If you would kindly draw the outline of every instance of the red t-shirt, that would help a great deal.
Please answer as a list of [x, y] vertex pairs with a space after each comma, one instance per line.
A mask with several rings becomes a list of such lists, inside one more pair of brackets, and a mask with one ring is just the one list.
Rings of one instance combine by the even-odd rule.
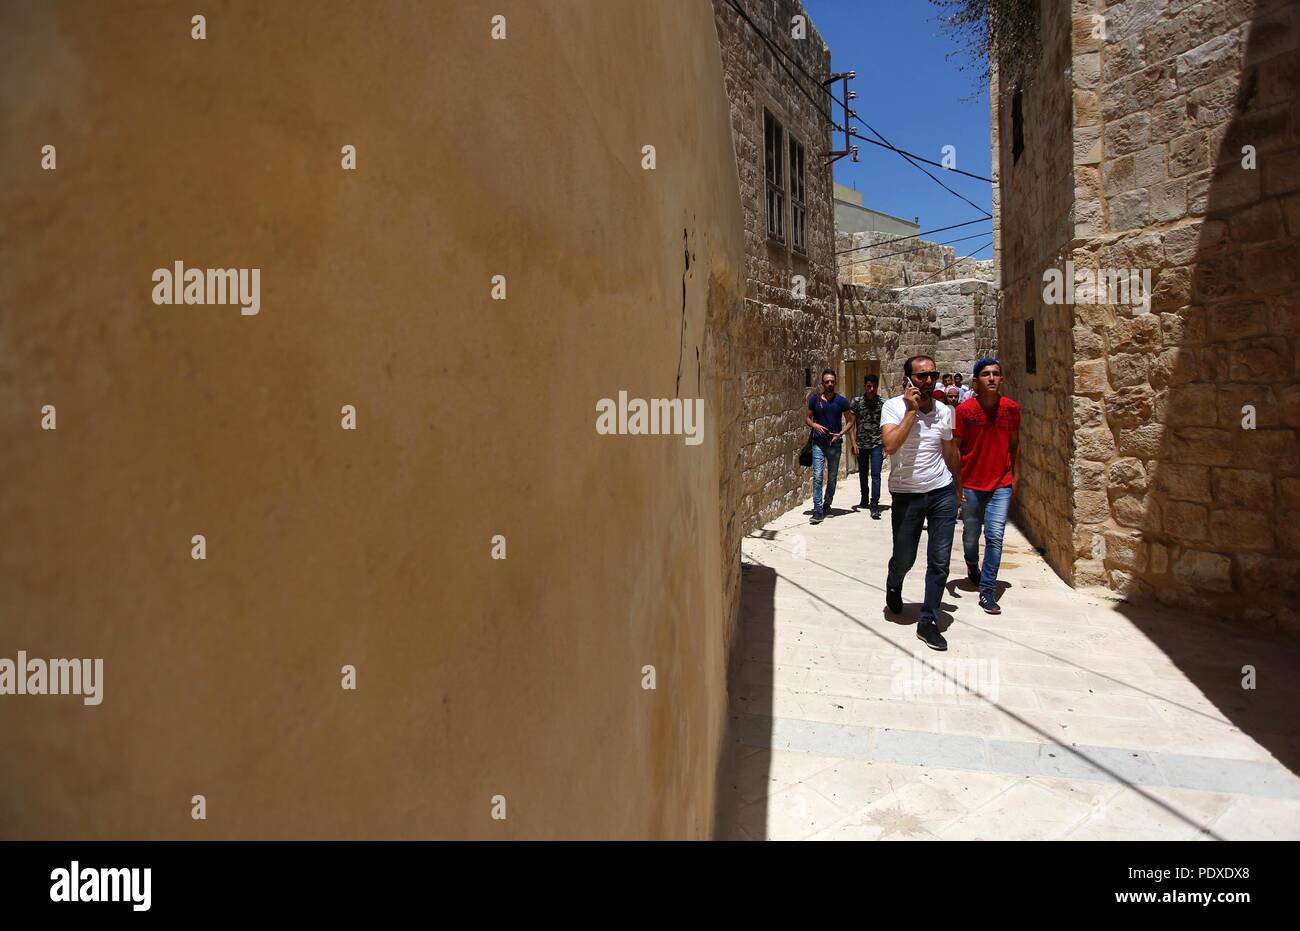
[[1018, 432], [1022, 410], [1016, 401], [1000, 396], [993, 417], [988, 416], [975, 395], [955, 408], [953, 435], [960, 443], [962, 485], [966, 488], [978, 491], [988, 491], [1013, 484], [1010, 444], [1012, 436]]

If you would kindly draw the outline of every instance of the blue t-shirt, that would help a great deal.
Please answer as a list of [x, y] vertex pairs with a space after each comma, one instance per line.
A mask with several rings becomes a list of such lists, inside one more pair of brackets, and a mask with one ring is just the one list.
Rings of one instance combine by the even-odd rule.
[[[814, 421], [834, 433], [839, 432], [842, 427], [842, 417], [843, 413], [850, 410], [850, 403], [844, 396], [836, 394], [832, 400], [827, 401], [819, 391], [808, 398], [808, 409], [812, 414]], [[815, 432], [815, 442], [822, 444], [828, 443], [828, 438]]]

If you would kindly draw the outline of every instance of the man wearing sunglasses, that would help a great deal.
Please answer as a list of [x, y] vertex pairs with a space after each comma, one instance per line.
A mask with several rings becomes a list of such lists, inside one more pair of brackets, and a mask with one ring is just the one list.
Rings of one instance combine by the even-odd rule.
[[960, 473], [959, 447], [953, 436], [953, 408], [934, 400], [934, 392], [943, 390], [934, 360], [927, 356], [914, 356], [905, 361], [902, 394], [885, 402], [881, 412], [882, 445], [891, 462], [889, 477], [893, 547], [886, 583], [886, 607], [895, 615], [902, 612], [901, 588], [906, 574], [914, 564], [923, 525], [928, 526], [927, 559], [924, 600], [916, 635], [933, 650], [947, 650], [947, 644], [937, 625], [939, 607], [947, 580], [957, 512], [957, 478]]

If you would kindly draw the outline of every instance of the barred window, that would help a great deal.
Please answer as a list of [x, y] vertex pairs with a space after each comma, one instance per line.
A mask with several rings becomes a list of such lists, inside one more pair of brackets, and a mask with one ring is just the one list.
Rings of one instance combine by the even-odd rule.
[[806, 234], [805, 184], [805, 147], [791, 135], [790, 140], [790, 170], [791, 228], [793, 249], [803, 253], [807, 253]]
[[769, 238], [781, 242], [785, 242], [784, 216], [785, 204], [784, 181], [784, 158], [785, 152], [783, 127], [770, 112], [764, 109], [767, 230]]

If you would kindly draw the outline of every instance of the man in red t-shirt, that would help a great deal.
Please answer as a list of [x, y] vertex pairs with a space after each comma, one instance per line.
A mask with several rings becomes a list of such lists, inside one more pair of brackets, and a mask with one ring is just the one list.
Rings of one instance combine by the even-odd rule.
[[[952, 435], [960, 443], [961, 471], [958, 498], [962, 508], [964, 549], [969, 581], [979, 586], [979, 606], [989, 614], [1002, 613], [996, 598], [996, 583], [1009, 508], [1019, 478], [1018, 451], [1021, 408], [1016, 402], [1000, 395], [1002, 376], [999, 362], [990, 356], [976, 362], [973, 371], [975, 394], [956, 408]], [[979, 565], [979, 540], [982, 529], [986, 541], [982, 571]]]

